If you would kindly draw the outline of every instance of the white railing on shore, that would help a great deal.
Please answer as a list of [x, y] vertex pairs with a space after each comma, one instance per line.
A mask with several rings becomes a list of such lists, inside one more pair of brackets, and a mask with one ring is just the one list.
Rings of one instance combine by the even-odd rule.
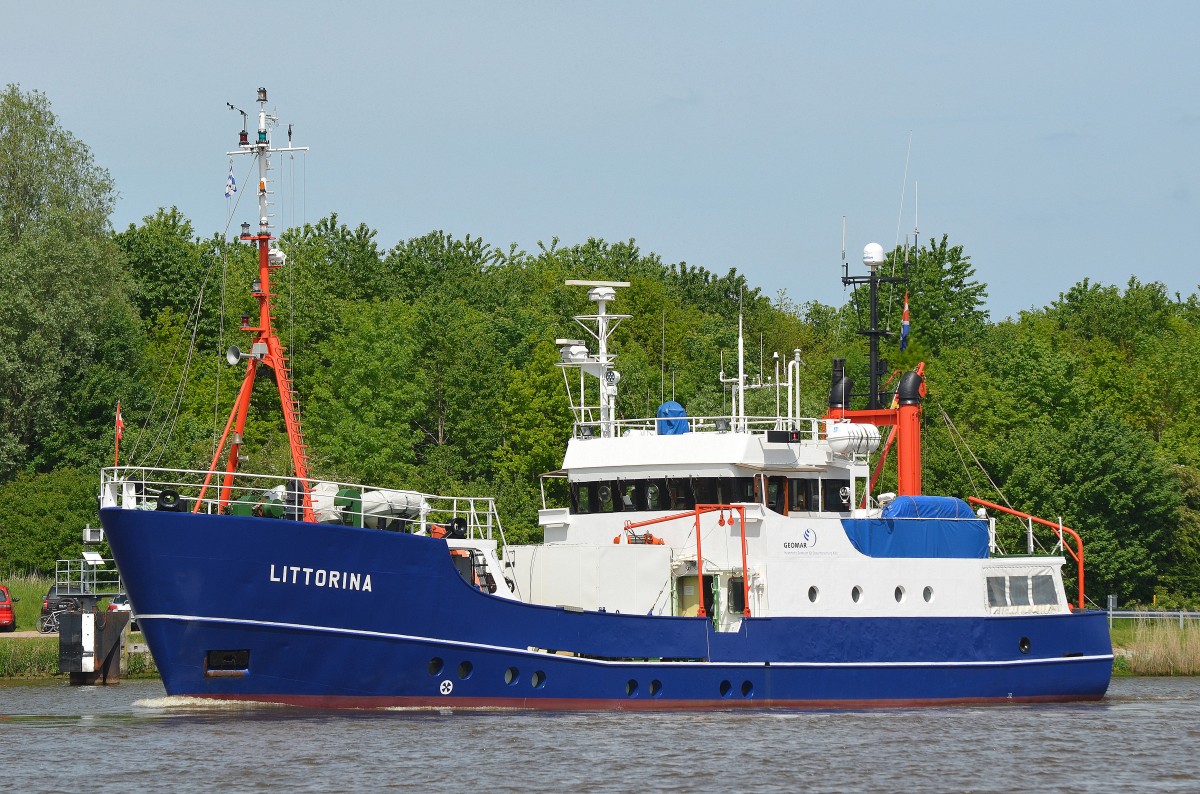
[[[300, 496], [301, 480], [289, 476], [236, 473], [227, 485], [225, 472], [122, 466], [104, 468], [101, 473], [100, 506], [140, 510], [170, 509], [179, 512], [228, 513], [303, 520], [303, 504]], [[378, 529], [395, 529], [428, 535], [435, 527], [450, 527], [456, 525], [465, 529], [467, 538], [492, 539], [494, 529], [505, 540], [493, 498], [447, 496], [334, 481], [309, 479], [307, 483], [314, 514], [318, 521]]]
[[1185, 621], [1200, 621], [1200, 612], [1187, 611], [1147, 610], [1107, 610], [1108, 614], [1110, 629], [1114, 620], [1123, 619], [1166, 620], [1178, 621], [1180, 628], [1185, 627]]
[[77, 559], [65, 559], [56, 561], [55, 583], [56, 593], [61, 596], [83, 596], [95, 599], [113, 596], [125, 592], [120, 574], [112, 558], [102, 558], [93, 552], [85, 552], [85, 557]]

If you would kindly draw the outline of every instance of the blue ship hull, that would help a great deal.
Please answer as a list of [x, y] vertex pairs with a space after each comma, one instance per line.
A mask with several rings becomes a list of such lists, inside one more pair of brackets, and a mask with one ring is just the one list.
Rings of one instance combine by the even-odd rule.
[[337, 707], [441, 707], [658, 709], [870, 706], [1100, 699], [1110, 683], [1112, 652], [1104, 613], [948, 618], [748, 618], [737, 632], [717, 632], [708, 619], [580, 611], [526, 604], [480, 592], [466, 583], [454, 568], [444, 540], [341, 526], [258, 518], [104, 508], [100, 517], [168, 694]]

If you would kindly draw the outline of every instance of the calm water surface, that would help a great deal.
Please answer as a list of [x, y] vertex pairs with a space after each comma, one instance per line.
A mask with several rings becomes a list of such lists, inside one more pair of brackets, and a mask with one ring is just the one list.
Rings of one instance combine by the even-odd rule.
[[1115, 679], [1106, 701], [1088, 704], [853, 711], [674, 713], [339, 712], [209, 703], [166, 697], [159, 682], [126, 682], [110, 688], [72, 688], [63, 683], [0, 684], [0, 790], [21, 791], [192, 789], [202, 785], [231, 790], [325, 791], [387, 787], [424, 791], [542, 792], [575, 791], [1034, 792], [1200, 791], [1200, 679]]

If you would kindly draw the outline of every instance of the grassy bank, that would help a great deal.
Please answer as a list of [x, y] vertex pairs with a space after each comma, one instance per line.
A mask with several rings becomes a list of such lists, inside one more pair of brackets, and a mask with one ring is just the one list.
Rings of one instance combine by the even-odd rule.
[[28, 638], [27, 637], [7, 638], [0, 640], [0, 678], [36, 678], [49, 677], [58, 673], [59, 646], [57, 634], [48, 636]]
[[[59, 639], [56, 634], [36, 637], [10, 637], [0, 640], [0, 678], [47, 678], [59, 675]], [[129, 654], [125, 678], [158, 678], [158, 671], [149, 653]], [[132, 634], [131, 642], [142, 643], [140, 634]]]

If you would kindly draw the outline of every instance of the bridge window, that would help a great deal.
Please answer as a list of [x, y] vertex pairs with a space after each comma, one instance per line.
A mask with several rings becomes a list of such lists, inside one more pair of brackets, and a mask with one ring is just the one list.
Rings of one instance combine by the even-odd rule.
[[789, 497], [789, 511], [814, 511], [818, 509], [819, 481], [814, 479], [791, 479], [788, 487]]
[[772, 511], [783, 515], [787, 514], [788, 496], [787, 489], [788, 481], [787, 477], [777, 476], [768, 477], [767, 486], [767, 499], [766, 504]]
[[[587, 482], [572, 482], [570, 486], [570, 511], [575, 514], [585, 514], [642, 511], [690, 510], [699, 504], [759, 503], [757, 477], [680, 477], [631, 480], [611, 480]], [[768, 489], [770, 498], [768, 504], [772, 509], [785, 514], [791, 486], [784, 477], [772, 477]], [[817, 481], [807, 481], [815, 494]]]
[[845, 512], [851, 509], [850, 498], [850, 480], [838, 479], [821, 479], [822, 509], [829, 512]]

